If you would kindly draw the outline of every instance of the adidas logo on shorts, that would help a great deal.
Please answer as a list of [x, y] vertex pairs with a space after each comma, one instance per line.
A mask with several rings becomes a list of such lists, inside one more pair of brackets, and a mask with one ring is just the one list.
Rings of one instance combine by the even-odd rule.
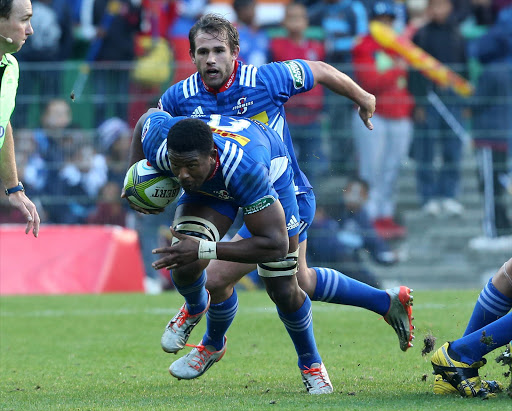
[[293, 214], [290, 220], [287, 225], [287, 230], [289, 231], [299, 226], [299, 222], [295, 216]]

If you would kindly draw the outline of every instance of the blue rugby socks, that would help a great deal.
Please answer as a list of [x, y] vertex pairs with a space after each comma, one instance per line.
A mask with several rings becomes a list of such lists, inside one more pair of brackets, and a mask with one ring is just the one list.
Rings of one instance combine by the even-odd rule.
[[238, 307], [238, 297], [235, 289], [233, 287], [233, 294], [226, 300], [217, 304], [211, 304], [209, 309], [206, 314], [207, 324], [206, 330], [202, 342], [203, 346], [210, 345], [214, 346], [218, 352], [224, 345], [224, 338], [227, 331], [234, 319], [236, 315]]
[[383, 316], [387, 313], [390, 305], [390, 299], [386, 291], [377, 289], [366, 284], [351, 278], [333, 269], [321, 267], [314, 268], [317, 274], [317, 283], [312, 300], [361, 307], [375, 312]]
[[207, 305], [208, 299], [208, 293], [205, 287], [207, 277], [206, 276], [206, 272], [207, 271], [203, 270], [201, 277], [195, 282], [189, 285], [184, 286], [180, 286], [174, 283], [176, 289], [185, 299], [188, 311], [190, 315], [194, 315], [204, 311]]
[[321, 364], [322, 361], [317, 349], [313, 331], [312, 306], [310, 298], [306, 294], [306, 298], [302, 306], [295, 313], [283, 313], [277, 308], [278, 314], [293, 342], [298, 356], [298, 364], [299, 368], [304, 369], [315, 363]]
[[482, 328], [471, 333], [451, 343], [449, 349], [449, 355], [455, 360], [470, 364], [476, 361], [480, 361], [483, 356], [497, 348], [505, 345], [511, 340], [512, 320], [512, 313], [511, 313], [487, 325]]
[[491, 278], [481, 292], [475, 306], [471, 317], [464, 333], [464, 336], [482, 328], [507, 314], [512, 307], [512, 299], [505, 296], [492, 284], [492, 278]]

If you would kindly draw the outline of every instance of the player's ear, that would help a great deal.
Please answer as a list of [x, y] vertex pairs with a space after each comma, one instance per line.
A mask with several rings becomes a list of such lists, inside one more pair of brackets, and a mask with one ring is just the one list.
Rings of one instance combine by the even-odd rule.
[[195, 63], [195, 58], [194, 53], [190, 48], [189, 50], [189, 55], [193, 63], [194, 65]]
[[238, 46], [236, 46], [232, 53], [233, 59], [233, 60], [237, 60], [239, 55], [240, 49], [240, 47]]

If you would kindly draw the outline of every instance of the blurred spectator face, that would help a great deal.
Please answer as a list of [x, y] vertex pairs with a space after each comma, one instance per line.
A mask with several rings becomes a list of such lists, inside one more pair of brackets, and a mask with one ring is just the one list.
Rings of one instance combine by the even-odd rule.
[[354, 180], [353, 182], [349, 182], [344, 191], [343, 196], [344, 202], [347, 209], [353, 212], [357, 212], [363, 207], [366, 202], [368, 198], [368, 191], [367, 187], [363, 184]]
[[117, 183], [113, 182], [107, 182], [101, 191], [100, 196], [100, 201], [104, 203], [113, 204], [120, 203], [121, 190]]
[[64, 100], [51, 100], [48, 104], [43, 115], [42, 122], [43, 127], [49, 129], [62, 129], [68, 127], [71, 123], [72, 118], [71, 114], [71, 110], [68, 103]]
[[220, 89], [227, 80], [233, 71], [235, 62], [238, 57], [239, 51], [238, 45], [235, 50], [231, 51], [229, 45], [226, 33], [212, 34], [203, 31], [199, 31], [195, 39], [196, 48], [194, 53], [190, 51], [191, 58], [203, 80], [206, 85], [214, 89]]
[[408, 13], [410, 18], [413, 18], [423, 16], [427, 7], [427, 0], [410, 0], [406, 2], [407, 11]]
[[127, 133], [121, 136], [111, 145], [110, 152], [111, 156], [121, 160], [126, 160], [129, 156], [130, 149], [131, 143], [131, 133]]
[[451, 0], [430, 0], [428, 7], [428, 13], [432, 21], [440, 24], [445, 23], [448, 18], [452, 12], [453, 8]]
[[96, 154], [92, 146], [84, 146], [77, 150], [74, 158], [74, 162], [80, 171], [84, 173], [88, 172], [91, 168], [93, 163], [92, 162], [94, 155]]
[[283, 26], [287, 29], [290, 36], [301, 35], [306, 30], [308, 26], [308, 22], [307, 11], [303, 5], [299, 4], [290, 4], [286, 9], [285, 17], [283, 21]]
[[235, 0], [234, 4], [234, 8], [237, 15], [238, 20], [244, 24], [250, 26], [252, 25], [254, 20], [255, 14], [255, 2], [252, 0], [238, 0], [240, 1]]

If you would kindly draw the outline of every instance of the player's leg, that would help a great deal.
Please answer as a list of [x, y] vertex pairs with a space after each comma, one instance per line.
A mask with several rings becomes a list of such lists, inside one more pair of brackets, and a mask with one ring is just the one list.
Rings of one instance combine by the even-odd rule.
[[[167, 325], [161, 339], [161, 346], [165, 352], [175, 353], [184, 347], [192, 330], [210, 306], [210, 298], [205, 286], [206, 282], [206, 266], [209, 260], [198, 260], [191, 264], [172, 270], [171, 277], [176, 289], [185, 299], [185, 303], [177, 314]], [[176, 231], [211, 241], [218, 241], [227, 231], [233, 220], [235, 211], [230, 208], [223, 209], [215, 206], [215, 201], [211, 200], [209, 205], [204, 205], [200, 203], [188, 202], [191, 196], [184, 195], [176, 210], [173, 226]]]
[[[254, 269], [255, 265], [216, 260], [212, 260], [207, 268], [207, 276], [206, 287], [210, 293], [212, 301], [206, 314], [206, 331], [201, 340], [188, 354], [172, 363], [169, 369], [171, 375], [179, 379], [192, 379], [201, 376], [216, 362], [220, 361], [226, 351], [227, 345], [227, 339], [226, 334], [237, 313], [238, 305], [238, 298], [234, 286], [243, 276]], [[230, 241], [237, 241], [242, 237], [236, 236]]]
[[[310, 394], [324, 394], [331, 393], [333, 389], [326, 369], [317, 348], [313, 330], [312, 306], [310, 298], [299, 286], [295, 275], [298, 251], [288, 253], [287, 260], [273, 263], [258, 264], [258, 273], [262, 278], [271, 299], [276, 304], [279, 316], [292, 340], [298, 357], [298, 365], [301, 372], [302, 380]], [[295, 241], [290, 243], [290, 249], [297, 246], [298, 239], [295, 235]]]
[[400, 348], [405, 351], [412, 346], [413, 335], [412, 314], [412, 295], [410, 295], [410, 289], [404, 286], [386, 290], [381, 290], [358, 281], [341, 273], [334, 269], [326, 267], [309, 268], [306, 260], [307, 244], [307, 229], [312, 221], [315, 208], [315, 201], [313, 191], [297, 196], [301, 221], [299, 239], [300, 243], [299, 250], [299, 266], [297, 274], [299, 285], [308, 295], [312, 301], [321, 301], [331, 303], [356, 306], [373, 311], [380, 315], [384, 316], [385, 320], [394, 328], [399, 338]]
[[[512, 312], [491, 323], [455, 341], [446, 343], [434, 353], [431, 360], [434, 372], [443, 378], [443, 381], [450, 383], [463, 396], [473, 397], [478, 396], [485, 396], [490, 392], [501, 390], [501, 384], [492, 381], [483, 383], [478, 374], [478, 369], [486, 363], [484, 356], [488, 353], [508, 343], [512, 338]], [[436, 392], [436, 385], [433, 390]]]
[[478, 298], [464, 334], [467, 335], [483, 327], [508, 313], [512, 308], [512, 258], [507, 261], [489, 281], [481, 292]]
[[[463, 336], [466, 336], [479, 330], [507, 314], [510, 310], [512, 306], [512, 280], [509, 275], [512, 268], [512, 259], [509, 259], [489, 281], [480, 294], [476, 303], [471, 317]], [[434, 393], [439, 394], [459, 394], [457, 387], [452, 385], [442, 374], [435, 374]], [[500, 385], [494, 381], [481, 380], [482, 387], [487, 391], [494, 392], [500, 389]]]
[[[210, 293], [211, 297], [211, 304], [206, 316], [206, 330], [203, 338], [202, 343], [213, 347], [217, 350], [221, 350], [225, 344], [225, 336], [236, 315], [238, 306], [238, 299], [236, 291], [234, 287], [240, 280], [244, 276], [256, 268], [256, 264], [248, 264], [216, 260], [212, 260], [207, 268], [207, 280], [206, 287]], [[238, 241], [244, 238], [237, 234], [230, 241]]]

